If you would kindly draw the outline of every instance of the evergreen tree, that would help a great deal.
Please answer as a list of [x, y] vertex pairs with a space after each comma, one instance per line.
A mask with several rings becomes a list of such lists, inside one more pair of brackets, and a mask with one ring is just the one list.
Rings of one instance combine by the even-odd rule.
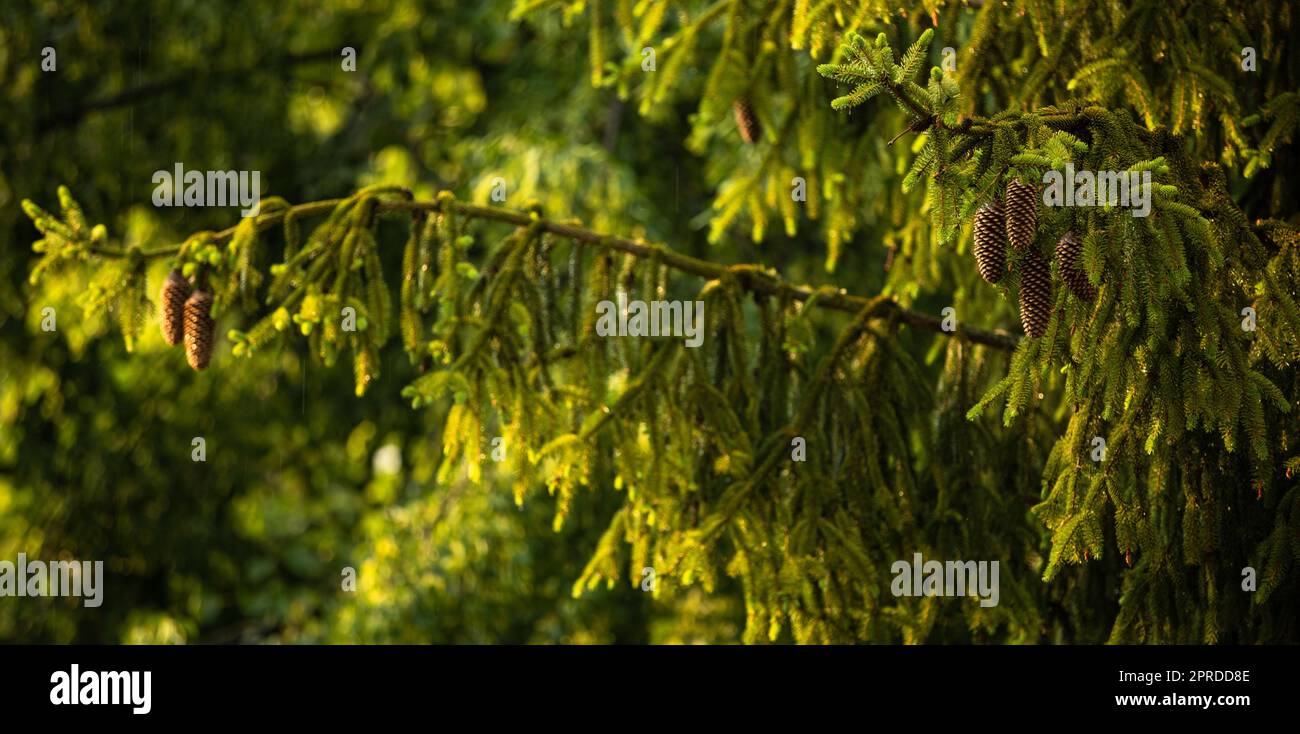
[[[232, 371], [300, 341], [326, 368], [350, 360], [356, 395], [368, 398], [400, 359], [425, 371], [400, 394], [444, 423], [436, 481], [481, 483], [494, 437], [503, 437], [514, 502], [552, 494], [559, 531], [579, 506], [614, 492], [617, 504], [572, 593], [641, 580], [651, 567], [664, 601], [737, 582], [745, 599], [744, 641], [1295, 642], [1300, 550], [1300, 453], [1296, 449], [1300, 316], [1293, 148], [1300, 57], [1289, 38], [1295, 6], [1204, 2], [924, 4], [923, 13], [902, 13], [885, 3], [725, 0], [712, 3], [584, 3], [593, 93], [634, 102], [648, 125], [692, 108], [687, 148], [708, 161], [705, 175], [716, 191], [706, 238], [716, 246], [748, 236], [757, 265], [648, 241], [621, 212], [602, 212], [579, 224], [541, 200], [513, 208], [489, 204], [489, 177], [455, 195], [419, 196], [412, 186], [377, 184], [344, 197], [296, 204], [269, 197], [257, 216], [171, 244], [125, 243], [89, 220], [64, 187], [54, 208], [23, 202], [41, 237], [32, 281], [66, 272], [92, 279], [83, 302], [87, 320], [113, 315], [130, 351], [150, 317], [150, 280], [174, 269], [211, 289], [213, 315], [229, 329], [213, 368]], [[891, 594], [891, 564], [920, 552], [925, 558], [1001, 560], [1001, 604]], [[609, 339], [597, 333], [598, 302], [641, 299], [704, 302], [704, 346], [694, 350], [675, 337]], [[1065, 171], [1111, 171], [1151, 180], [1148, 217], [1122, 206], [1045, 206], [1042, 183]], [[804, 228], [825, 240], [824, 277], [782, 270], [782, 248]], [[969, 255], [981, 212], [997, 212], [1006, 240], [989, 235], [992, 260]], [[556, 22], [549, 2], [519, 2], [514, 18], [542, 29]], [[870, 274], [864, 282], [834, 284], [847, 264]], [[646, 73], [642, 48], [656, 50], [656, 70]], [[987, 262], [1005, 266], [1006, 278], [988, 278]], [[803, 180], [806, 202], [790, 195]]]

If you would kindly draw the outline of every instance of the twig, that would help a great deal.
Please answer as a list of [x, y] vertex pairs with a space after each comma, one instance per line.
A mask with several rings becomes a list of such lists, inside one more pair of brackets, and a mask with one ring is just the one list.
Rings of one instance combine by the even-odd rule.
[[918, 119], [914, 121], [888, 141], [887, 145], [891, 146], [899, 139], [910, 132], [920, 132], [925, 130], [932, 126], [937, 118], [932, 115], [923, 119]]

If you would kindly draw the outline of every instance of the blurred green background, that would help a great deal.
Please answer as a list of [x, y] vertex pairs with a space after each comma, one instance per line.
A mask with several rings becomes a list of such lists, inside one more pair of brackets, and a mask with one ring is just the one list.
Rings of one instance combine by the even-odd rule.
[[[0, 334], [0, 558], [104, 560], [107, 580], [103, 607], [83, 610], [79, 599], [0, 599], [0, 642], [690, 642], [738, 640], [744, 612], [734, 589], [655, 601], [628, 583], [573, 599], [570, 592], [618, 502], [614, 495], [593, 494], [575, 507], [562, 533], [550, 530], [553, 505], [544, 495], [517, 509], [505, 484], [435, 486], [441, 419], [431, 411], [413, 411], [398, 393], [416, 374], [394, 343], [382, 379], [359, 400], [347, 364], [325, 370], [292, 347], [235, 362], [224, 339], [212, 369], [193, 374], [152, 328], [132, 355], [109, 323], [86, 323], [76, 302], [82, 280], [48, 281], [34, 295], [26, 284], [36, 233], [17, 205], [23, 197], [51, 203], [58, 183], [70, 185], [90, 217], [127, 243], [164, 244], [236, 221], [233, 208], [153, 208], [152, 172], [170, 168], [260, 170], [264, 194], [300, 201], [338, 196], [375, 182], [403, 183], [425, 197], [445, 187], [468, 199], [499, 175], [511, 182], [510, 205], [538, 198], [550, 212], [581, 217], [591, 226], [693, 246], [702, 236], [686, 222], [711, 200], [681, 143], [689, 131], [671, 113], [653, 129], [589, 82], [587, 59], [570, 48], [583, 30], [565, 27], [561, 14], [524, 25], [508, 21], [509, 2], [34, 2], [18, 0], [0, 8]], [[44, 306], [56, 308], [58, 331], [44, 334], [38, 326]], [[194, 435], [207, 439], [207, 463], [189, 458]], [[359, 572], [356, 593], [341, 592], [341, 568]], [[357, 49], [358, 72], [341, 70], [341, 48]], [[41, 72], [42, 48], [56, 49], [57, 71]], [[168, 265], [158, 261], [149, 272], [153, 299]]]

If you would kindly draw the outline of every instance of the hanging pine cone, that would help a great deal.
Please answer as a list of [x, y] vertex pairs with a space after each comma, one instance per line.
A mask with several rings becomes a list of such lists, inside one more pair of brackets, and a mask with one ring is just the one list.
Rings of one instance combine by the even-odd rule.
[[1079, 265], [1079, 261], [1082, 250], [1082, 242], [1073, 231], [1067, 231], [1058, 242], [1055, 253], [1058, 265], [1058, 270], [1067, 287], [1080, 299], [1084, 301], [1091, 301], [1097, 296], [1097, 288], [1092, 285], [1086, 273]]
[[751, 145], [756, 144], [762, 136], [762, 127], [747, 98], [741, 97], [735, 101], [733, 108], [735, 119], [742, 138], [747, 143]]
[[163, 338], [169, 346], [174, 346], [182, 342], [184, 331], [184, 304], [191, 292], [191, 286], [178, 269], [173, 269], [164, 281], [160, 294], [160, 321]]
[[1024, 331], [1031, 338], [1041, 337], [1046, 331], [1050, 320], [1052, 304], [1052, 284], [1049, 264], [1036, 249], [1031, 249], [1020, 263], [1019, 307], [1020, 317]]
[[1037, 191], [1034, 186], [1012, 179], [1006, 185], [1006, 233], [1011, 245], [1021, 252], [1031, 248], [1035, 238], [1037, 223], [1036, 207], [1037, 203]]
[[1005, 273], [1006, 241], [1003, 201], [996, 199], [982, 206], [976, 212], [974, 222], [974, 239], [973, 252], [980, 275], [991, 284], [999, 282]]
[[210, 314], [214, 298], [210, 292], [203, 290], [196, 290], [184, 303], [184, 340], [188, 364], [196, 371], [204, 369], [208, 365], [215, 345], [215, 323]]

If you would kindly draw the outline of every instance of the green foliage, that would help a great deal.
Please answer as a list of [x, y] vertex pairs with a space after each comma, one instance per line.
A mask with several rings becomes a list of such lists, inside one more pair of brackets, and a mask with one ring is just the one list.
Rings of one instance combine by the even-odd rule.
[[[1295, 448], [1300, 330], [1293, 138], [1297, 105], [1291, 2], [1271, 8], [1212, 3], [922, 3], [923, 14], [873, 2], [554, 3], [514, 2], [509, 25], [451, 3], [433, 24], [410, 2], [342, 15], [316, 35], [364, 32], [382, 49], [366, 56], [370, 89], [305, 79], [284, 108], [268, 93], [248, 120], [227, 120], [233, 142], [205, 136], [208, 109], [237, 108], [239, 92], [177, 114], [157, 136], [180, 153], [329, 149], [329, 161], [287, 154], [273, 162], [295, 181], [259, 213], [226, 230], [218, 215], [149, 225], [127, 215], [115, 242], [60, 188], [60, 216], [23, 204], [39, 233], [31, 294], [4, 304], [84, 302], [84, 321], [29, 357], [35, 327], [6, 329], [0, 509], [12, 514], [0, 551], [43, 536], [41, 547], [68, 549], [80, 532], [127, 558], [168, 558], [200, 528], [217, 553], [180, 552], [176, 569], [139, 562], [140, 611], [91, 634], [71, 612], [34, 628], [0, 616], [0, 633], [41, 636], [212, 639], [234, 624], [241, 640], [717, 640], [827, 642], [1270, 642], [1295, 640], [1300, 514]], [[1094, 302], [1056, 286], [1047, 335], [1018, 341], [1009, 334], [1023, 253], [1010, 253], [1011, 275], [990, 289], [974, 270], [965, 223], [1013, 179], [1033, 183], [1067, 168], [1152, 174], [1151, 216], [1116, 207], [1040, 207], [1034, 248], [1048, 256], [1066, 230], [1078, 234]], [[213, 286], [237, 356], [216, 369], [231, 386], [219, 391], [208, 373], [185, 385], [140, 325], [149, 279], [175, 263]], [[597, 336], [594, 304], [617, 296], [704, 301], [705, 345]], [[889, 566], [918, 552], [929, 558], [1001, 560], [1001, 604], [892, 595]], [[83, 162], [85, 184], [60, 151], [98, 131], [93, 118], [85, 131], [44, 145], [23, 191], [38, 199], [54, 180], [76, 180], [92, 212], [126, 211], [132, 202], [103, 180], [131, 163], [125, 149]], [[208, 496], [168, 494], [207, 475], [166, 455], [166, 436], [204, 432], [232, 447]], [[740, 145], [730, 109], [743, 96], [767, 132], [755, 146]], [[363, 569], [360, 594], [339, 599], [318, 590], [337, 585], [335, 553]], [[139, 356], [127, 360], [93, 338], [110, 315]], [[366, 466], [368, 457], [390, 443], [409, 464], [395, 474]], [[277, 39], [295, 26], [270, 13], [249, 34]], [[313, 400], [276, 391], [281, 380], [306, 383], [313, 363]], [[497, 177], [510, 182], [508, 207], [482, 206]], [[955, 339], [941, 332], [933, 314], [950, 305], [960, 317]], [[130, 449], [142, 470], [115, 484], [119, 455]], [[352, 359], [347, 401], [336, 395], [341, 355]], [[1239, 63], [1249, 44], [1269, 73], [1252, 76]], [[1258, 591], [1240, 589], [1244, 566], [1258, 570]], [[659, 577], [654, 595], [638, 591], [646, 567]], [[64, 395], [100, 394], [100, 413]], [[95, 524], [123, 506], [124, 529]], [[340, 330], [343, 308], [355, 309], [357, 332]], [[133, 537], [149, 521], [175, 530]], [[807, 201], [790, 197], [797, 178], [807, 183]], [[806, 462], [792, 459], [795, 439], [806, 441]]]

